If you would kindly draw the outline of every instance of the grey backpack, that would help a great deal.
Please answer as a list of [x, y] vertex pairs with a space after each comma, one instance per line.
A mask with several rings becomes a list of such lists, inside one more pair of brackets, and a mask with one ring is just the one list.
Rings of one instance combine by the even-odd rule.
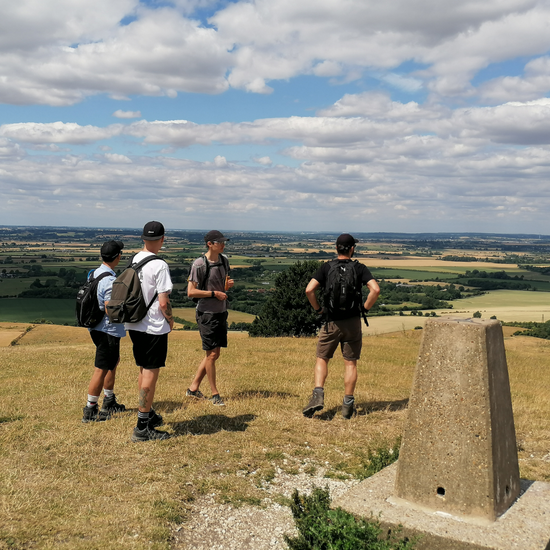
[[133, 264], [133, 257], [127, 268], [113, 281], [111, 297], [106, 307], [106, 312], [109, 318], [112, 323], [134, 323], [138, 322], [144, 318], [147, 312], [158, 296], [156, 291], [151, 301], [147, 304], [144, 299], [140, 280], [138, 274], [145, 264], [153, 260], [162, 259], [155, 255], [151, 255], [137, 263]]

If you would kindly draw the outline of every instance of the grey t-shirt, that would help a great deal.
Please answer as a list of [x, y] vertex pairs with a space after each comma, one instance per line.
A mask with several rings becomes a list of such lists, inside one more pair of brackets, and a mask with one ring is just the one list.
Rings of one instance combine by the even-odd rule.
[[[213, 291], [220, 291], [225, 292], [225, 280], [227, 273], [220, 257], [217, 262], [209, 262], [210, 266], [210, 272], [205, 290]], [[217, 313], [221, 313], [227, 311], [227, 300], [220, 301], [216, 298], [200, 298], [197, 304], [197, 310], [202, 312]], [[196, 286], [201, 286], [202, 281], [206, 273], [205, 261], [208, 261], [204, 255], [193, 262], [190, 272], [188, 280], [198, 284]]]

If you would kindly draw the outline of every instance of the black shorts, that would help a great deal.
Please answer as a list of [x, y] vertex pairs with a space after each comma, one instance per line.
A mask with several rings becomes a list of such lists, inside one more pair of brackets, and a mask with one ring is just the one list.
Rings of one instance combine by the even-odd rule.
[[202, 349], [206, 351], [214, 350], [219, 347], [227, 348], [227, 322], [228, 312], [223, 312], [219, 313], [201, 312], [197, 310], [196, 313], [196, 318], [202, 342]]
[[101, 331], [93, 330], [90, 333], [92, 340], [96, 346], [95, 367], [104, 370], [113, 370], [116, 368], [120, 358], [120, 338]]
[[137, 366], [147, 369], [154, 369], [164, 367], [166, 361], [168, 345], [168, 334], [157, 335], [153, 335], [143, 332], [132, 330], [128, 330], [129, 334], [133, 344], [133, 354]]

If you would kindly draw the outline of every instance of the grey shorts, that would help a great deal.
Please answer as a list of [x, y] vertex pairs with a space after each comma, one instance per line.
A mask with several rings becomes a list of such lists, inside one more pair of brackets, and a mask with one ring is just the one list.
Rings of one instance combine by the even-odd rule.
[[359, 360], [362, 347], [361, 317], [354, 317], [352, 318], [329, 322], [320, 329], [317, 346], [317, 357], [326, 360], [331, 359], [339, 344], [345, 360]]
[[197, 310], [196, 313], [196, 318], [202, 342], [202, 349], [206, 351], [210, 351], [220, 347], [227, 347], [227, 331], [228, 333], [227, 322], [228, 315], [227, 311], [219, 313], [201, 312]]

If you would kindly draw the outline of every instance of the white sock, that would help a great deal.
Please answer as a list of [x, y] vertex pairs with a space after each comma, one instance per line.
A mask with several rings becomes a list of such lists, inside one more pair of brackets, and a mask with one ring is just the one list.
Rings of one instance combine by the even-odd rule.
[[88, 394], [87, 401], [87, 407], [91, 408], [97, 405], [98, 399], [99, 401], [99, 396], [93, 396]]
[[110, 398], [114, 396], [114, 391], [112, 390], [104, 389], [104, 394], [106, 398]]

